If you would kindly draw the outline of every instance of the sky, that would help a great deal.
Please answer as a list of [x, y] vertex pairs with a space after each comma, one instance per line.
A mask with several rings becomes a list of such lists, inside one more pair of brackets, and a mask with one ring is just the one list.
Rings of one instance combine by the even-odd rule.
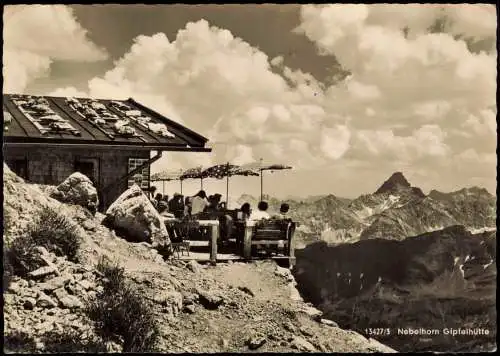
[[[209, 138], [212, 153], [165, 153], [163, 158], [151, 167], [154, 172], [227, 162], [242, 164], [262, 159], [266, 162], [292, 165], [294, 170], [264, 174], [264, 192], [279, 197], [330, 194], [350, 198], [375, 191], [393, 172], [401, 171], [411, 183], [427, 192], [432, 189], [451, 191], [470, 186], [481, 186], [494, 193], [496, 189], [496, 62], [496, 8], [489, 4], [430, 5], [410, 4], [250, 5], [13, 5], [4, 7], [3, 93], [9, 93], [125, 99], [131, 97]], [[252, 177], [231, 177], [229, 195], [260, 194], [260, 179]], [[208, 193], [226, 193], [225, 181], [207, 180], [204, 186]], [[184, 181], [184, 193], [195, 193], [200, 187], [199, 181]], [[169, 194], [180, 189], [179, 182], [169, 182], [166, 189]]]

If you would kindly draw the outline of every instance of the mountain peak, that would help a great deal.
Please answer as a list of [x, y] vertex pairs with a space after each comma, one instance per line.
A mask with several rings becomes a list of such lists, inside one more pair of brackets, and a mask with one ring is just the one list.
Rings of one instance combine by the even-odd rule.
[[380, 194], [388, 192], [393, 192], [398, 191], [402, 189], [407, 189], [412, 188], [410, 184], [404, 176], [402, 172], [396, 172], [391, 175], [391, 177], [384, 182], [375, 193], [376, 194]]

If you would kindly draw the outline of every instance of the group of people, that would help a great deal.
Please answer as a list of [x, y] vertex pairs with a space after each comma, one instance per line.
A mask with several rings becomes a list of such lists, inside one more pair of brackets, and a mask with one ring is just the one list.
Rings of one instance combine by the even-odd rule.
[[[170, 200], [169, 196], [158, 193], [151, 200], [156, 209], [163, 215], [170, 214], [177, 218], [181, 218], [185, 216], [195, 216], [201, 213], [222, 212], [226, 210], [227, 206], [225, 202], [221, 202], [222, 194], [216, 194], [208, 196], [204, 190], [200, 190], [197, 194], [191, 197], [186, 197], [176, 192]], [[257, 206], [257, 210], [253, 212], [250, 203], [246, 202], [239, 208], [239, 219], [244, 220], [257, 220], [275, 218], [282, 219], [286, 218], [290, 208], [287, 203], [282, 203], [278, 214], [271, 215], [268, 211], [269, 206], [266, 201], [260, 201]]]
[[169, 196], [158, 193], [151, 200], [153, 205], [161, 215], [172, 215], [177, 218], [181, 218], [185, 215], [186, 211], [186, 206], [188, 206], [188, 197], [184, 198], [182, 194], [175, 193], [171, 199], [169, 199]]
[[168, 195], [163, 195], [160, 193], [154, 194], [155, 190], [153, 186], [150, 192], [155, 196], [150, 199], [153, 205], [161, 215], [172, 215], [176, 218], [180, 219], [186, 216], [195, 216], [204, 212], [209, 212], [224, 211], [226, 208], [226, 202], [221, 202], [222, 194], [217, 194], [207, 196], [205, 191], [201, 190], [195, 195], [191, 197], [186, 197], [176, 192], [170, 200]]
[[255, 221], [265, 219], [277, 218], [278, 219], [286, 219], [290, 208], [289, 204], [285, 203], [281, 204], [280, 209], [278, 214], [272, 215], [267, 212], [269, 207], [268, 203], [264, 201], [259, 201], [257, 208], [258, 210], [254, 212], [251, 208], [251, 206], [249, 203], [245, 203], [241, 206], [240, 210], [241, 214], [241, 220], [251, 220]]
[[[216, 194], [208, 196], [204, 190], [200, 190], [198, 193], [191, 197], [186, 197], [176, 192], [171, 199], [166, 195], [160, 193], [154, 194], [154, 190], [151, 190], [155, 198], [151, 198], [151, 202], [162, 216], [174, 217], [178, 219], [189, 218], [196, 218], [205, 214], [215, 214], [220, 222], [222, 238], [231, 236], [234, 228], [234, 224], [233, 217], [227, 211], [227, 206], [225, 202], [221, 202], [222, 194]], [[290, 208], [288, 204], [282, 203], [278, 214], [271, 215], [268, 211], [269, 205], [264, 201], [260, 201], [257, 206], [257, 210], [253, 211], [250, 203], [244, 203], [237, 212], [236, 219], [240, 221], [257, 221], [265, 219], [286, 219]]]

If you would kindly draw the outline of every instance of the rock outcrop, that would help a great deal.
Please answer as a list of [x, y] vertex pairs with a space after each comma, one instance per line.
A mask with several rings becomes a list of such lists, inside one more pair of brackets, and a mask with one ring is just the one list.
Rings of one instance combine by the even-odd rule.
[[109, 227], [114, 229], [126, 238], [132, 241], [139, 242], [146, 242], [150, 243], [154, 246], [166, 246], [170, 245], [170, 240], [166, 228], [160, 215], [138, 185], [134, 185], [126, 191], [110, 206], [106, 212], [106, 218], [104, 223]]
[[33, 222], [33, 216], [44, 207], [48, 207], [57, 210], [61, 203], [44, 194], [37, 186], [29, 184], [25, 184], [24, 180], [11, 171], [9, 167], [4, 162], [3, 167], [3, 198], [4, 196], [3, 208], [4, 243], [8, 243], [15, 237], [24, 234], [29, 224]]
[[61, 202], [69, 204], [79, 205], [86, 208], [90, 211], [95, 214], [99, 203], [97, 191], [92, 182], [87, 176], [79, 172], [75, 172], [67, 178], [51, 192], [51, 197]]
[[[81, 310], [85, 301], [94, 296], [98, 287], [96, 283], [96, 275], [92, 272], [85, 271], [81, 265], [71, 262], [62, 257], [58, 257], [46, 251], [40, 250], [46, 261], [54, 261], [48, 268], [55, 273], [31, 275], [26, 278], [13, 277], [4, 293], [5, 322], [4, 329], [4, 335], [24, 334], [35, 340], [43, 339], [48, 333], [57, 333], [66, 330], [73, 330], [82, 336], [87, 337], [95, 332], [92, 325]], [[36, 349], [43, 352], [44, 345], [39, 344]]]

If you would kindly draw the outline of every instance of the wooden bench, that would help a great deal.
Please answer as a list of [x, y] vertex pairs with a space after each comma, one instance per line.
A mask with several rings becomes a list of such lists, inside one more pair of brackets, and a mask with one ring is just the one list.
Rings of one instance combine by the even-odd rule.
[[252, 247], [260, 248], [264, 247], [266, 251], [270, 252], [271, 250], [282, 251], [283, 257], [294, 259], [294, 253], [292, 245], [292, 241], [295, 229], [295, 223], [289, 219], [283, 220], [271, 219], [256, 222], [250, 221], [247, 222], [243, 239], [242, 254], [245, 259], [251, 259], [252, 255]]

